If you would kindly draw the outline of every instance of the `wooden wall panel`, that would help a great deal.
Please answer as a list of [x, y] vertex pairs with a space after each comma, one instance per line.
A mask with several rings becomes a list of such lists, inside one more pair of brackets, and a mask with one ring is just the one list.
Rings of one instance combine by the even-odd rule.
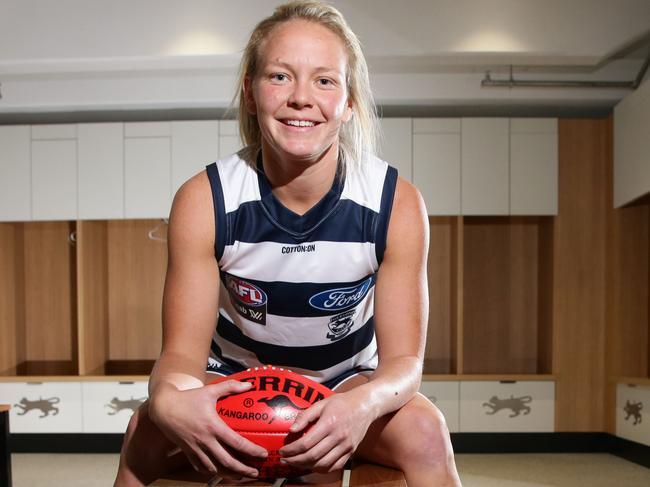
[[446, 374], [455, 372], [455, 360], [456, 308], [455, 304], [456, 254], [457, 217], [430, 217], [430, 242], [428, 256], [429, 316], [424, 366], [424, 374]]
[[[108, 222], [108, 286], [109, 342], [109, 361], [139, 361], [156, 359], [160, 353], [162, 340], [161, 310], [162, 306], [162, 297], [167, 261], [167, 248], [165, 242], [150, 240], [148, 236], [149, 231], [161, 225], [161, 220], [117, 220]], [[164, 238], [166, 234], [166, 225], [162, 225], [157, 235]]]
[[79, 366], [81, 375], [103, 375], [106, 371], [106, 364], [108, 360], [108, 264], [107, 221], [79, 221], [78, 225], [77, 242], [78, 285], [79, 341]]
[[465, 217], [464, 234], [464, 278], [463, 293], [464, 307], [463, 338], [464, 344], [463, 361], [463, 374], [489, 374], [496, 373], [519, 374], [538, 374], [538, 339], [538, 225], [536, 219], [513, 217]]
[[69, 241], [70, 234], [74, 229], [74, 223], [66, 222], [31, 222], [24, 225], [24, 245], [25, 261], [24, 265], [25, 285], [25, 323], [26, 345], [25, 368], [20, 372], [27, 374], [77, 374], [76, 315], [76, 276], [74, 248]]
[[24, 360], [24, 275], [22, 271], [24, 263], [23, 250], [23, 225], [19, 223], [0, 223], [0, 267], [1, 271], [0, 276], [0, 375], [15, 375], [17, 371], [17, 364]]
[[606, 235], [610, 208], [607, 195], [612, 185], [607, 172], [612, 159], [611, 119], [561, 119], [558, 126], [559, 146], [559, 213], [555, 219], [554, 234], [554, 351], [553, 355], [554, 371], [559, 377], [556, 387], [556, 431], [604, 431], [605, 365], [606, 269]]

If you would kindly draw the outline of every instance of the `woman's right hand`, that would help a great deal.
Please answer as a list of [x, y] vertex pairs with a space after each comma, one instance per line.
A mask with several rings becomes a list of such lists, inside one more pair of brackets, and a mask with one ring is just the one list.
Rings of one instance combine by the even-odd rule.
[[251, 387], [251, 383], [230, 380], [219, 383], [207, 385], [203, 387], [181, 391], [171, 386], [159, 387], [150, 404], [150, 417], [164, 434], [184, 452], [194, 469], [201, 473], [226, 477], [233, 475], [254, 478], [258, 476], [258, 471], [235, 458], [227, 449], [253, 457], [264, 459], [269, 453], [262, 447], [253, 443], [240, 435], [224, 423], [216, 412], [215, 404], [219, 397], [231, 394], [244, 392]]

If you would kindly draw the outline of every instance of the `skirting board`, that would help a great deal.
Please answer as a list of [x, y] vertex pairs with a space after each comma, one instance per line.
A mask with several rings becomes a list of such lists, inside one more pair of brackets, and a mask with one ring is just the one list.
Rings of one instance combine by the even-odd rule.
[[[455, 453], [610, 453], [646, 467], [650, 469], [650, 447], [605, 433], [592, 432], [582, 433], [565, 432], [561, 433], [452, 433], [451, 438]], [[10, 450], [14, 453], [116, 453], [120, 451], [123, 435], [118, 434], [10, 434]]]

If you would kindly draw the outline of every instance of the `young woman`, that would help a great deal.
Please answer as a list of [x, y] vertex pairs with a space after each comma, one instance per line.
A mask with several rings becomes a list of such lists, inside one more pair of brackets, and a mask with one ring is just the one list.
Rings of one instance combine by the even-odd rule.
[[264, 458], [266, 451], [234, 433], [216, 415], [214, 403], [222, 396], [248, 387], [233, 381], [205, 386], [213, 373], [224, 375], [253, 366], [268, 364], [284, 366], [333, 387], [338, 393], [300, 413], [293, 427], [297, 432], [313, 424], [308, 433], [280, 451], [287, 463], [320, 471], [340, 470], [351, 455], [403, 470], [409, 487], [460, 486], [448, 432], [442, 415], [434, 405], [417, 392], [421, 377], [428, 308], [426, 269], [428, 225], [425, 207], [417, 190], [373, 154], [376, 123], [366, 64], [358, 40], [337, 10], [325, 4], [301, 1], [283, 5], [255, 28], [242, 59], [239, 122], [246, 149], [212, 165], [180, 187], [172, 207], [169, 229], [169, 261], [163, 301], [164, 346], [150, 378], [150, 399], [132, 418], [125, 439], [115, 486], [144, 485], [188, 462], [203, 476], [257, 476], [257, 471], [236, 459], [233, 451]]

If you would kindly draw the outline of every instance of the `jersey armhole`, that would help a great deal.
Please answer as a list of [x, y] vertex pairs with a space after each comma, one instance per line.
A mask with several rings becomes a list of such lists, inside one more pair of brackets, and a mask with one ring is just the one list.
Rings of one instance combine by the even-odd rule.
[[382, 261], [386, 246], [388, 229], [393, 203], [396, 188], [398, 173], [397, 169], [388, 165], [385, 177], [382, 192], [378, 225], [377, 224], [375, 239], [375, 250], [378, 266]]
[[218, 169], [215, 162], [205, 167], [206, 169], [212, 192], [215, 218], [215, 254], [217, 262], [219, 262], [224, 252], [226, 242], [227, 226], [224, 197]]

